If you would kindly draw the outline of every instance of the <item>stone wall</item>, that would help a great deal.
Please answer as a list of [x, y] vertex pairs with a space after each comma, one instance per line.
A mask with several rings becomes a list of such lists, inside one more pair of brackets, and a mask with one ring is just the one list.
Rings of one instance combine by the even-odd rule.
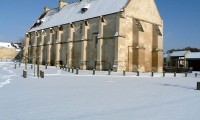
[[16, 59], [14, 58], [18, 55], [19, 51], [18, 53], [15, 49], [1, 48], [0, 49], [0, 59]]

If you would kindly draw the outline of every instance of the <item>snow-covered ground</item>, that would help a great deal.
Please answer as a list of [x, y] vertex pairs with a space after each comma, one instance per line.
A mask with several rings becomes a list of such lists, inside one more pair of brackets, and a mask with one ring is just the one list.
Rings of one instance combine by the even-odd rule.
[[140, 77], [136, 77], [136, 73], [126, 73], [126, 77], [121, 74], [123, 73], [113, 73], [109, 76], [106, 72], [96, 72], [97, 75], [92, 75], [92, 71], [79, 71], [79, 75], [54, 68], [55, 67], [48, 67], [47, 71], [42, 65], [41, 67], [45, 73], [45, 79], [34, 77], [34, 69], [30, 69], [30, 65], [28, 65], [28, 78], [26, 79], [22, 78], [23, 65], [14, 70], [14, 63], [0, 63], [0, 120], [200, 120], [200, 91], [196, 90], [196, 84], [200, 79], [200, 73], [198, 73], [198, 77], [196, 78], [193, 73], [188, 75], [188, 77], [184, 77], [184, 74], [177, 74], [177, 77], [173, 77], [173, 74], [166, 74], [166, 77], [162, 77], [162, 74], [156, 73], [154, 77], [151, 77], [151, 73], [142, 73]]

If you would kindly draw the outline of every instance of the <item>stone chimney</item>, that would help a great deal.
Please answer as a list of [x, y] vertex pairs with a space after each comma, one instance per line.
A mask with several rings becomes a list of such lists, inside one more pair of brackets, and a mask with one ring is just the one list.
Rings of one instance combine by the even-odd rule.
[[49, 7], [45, 7], [44, 9], [44, 13], [45, 13], [51, 9]]
[[60, 10], [65, 6], [69, 4], [70, 3], [65, 2], [64, 0], [60, 0], [59, 3], [59, 10]]

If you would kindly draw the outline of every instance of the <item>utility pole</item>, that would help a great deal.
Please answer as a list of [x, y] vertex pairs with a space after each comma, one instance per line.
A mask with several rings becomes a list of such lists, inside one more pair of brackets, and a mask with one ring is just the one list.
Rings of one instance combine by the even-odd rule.
[[[27, 59], [30, 58], [36, 58], [37, 68], [37, 73], [38, 79], [40, 77], [39, 72], [40, 74], [39, 69], [40, 71], [39, 66], [39, 58], [40, 58], [39, 54], [37, 54], [37, 56], [32, 57], [28, 57], [28, 56], [27, 52], [24, 57], [25, 61], [25, 70], [27, 70]], [[35, 61], [34, 63], [34, 78], [35, 76]], [[38, 53], [40, 52], [36, 52]]]
[[39, 70], [40, 59], [39, 61], [40, 55], [39, 57], [40, 53], [40, 49], [41, 49], [39, 46], [37, 53], [36, 59], [37, 65], [37, 75], [39, 79], [40, 75], [39, 73], [41, 72], [39, 72], [40, 68]]
[[39, 67], [39, 57], [37, 57], [37, 73], [38, 79], [40, 77], [39, 70], [40, 70]]
[[26, 53], [24, 57], [23, 55], [23, 59], [25, 60], [25, 70], [27, 70], [27, 64], [28, 54]]

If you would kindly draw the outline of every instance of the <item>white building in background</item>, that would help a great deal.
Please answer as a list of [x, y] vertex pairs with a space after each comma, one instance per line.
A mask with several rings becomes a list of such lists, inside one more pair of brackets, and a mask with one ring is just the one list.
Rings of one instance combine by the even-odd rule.
[[193, 68], [194, 71], [200, 71], [200, 52], [183, 51], [175, 51], [173, 52], [168, 54], [164, 54], [163, 59], [164, 57], [164, 64], [165, 66], [169, 66], [178, 68], [183, 67]]
[[14, 43], [0, 42], [0, 48], [5, 48], [12, 49], [16, 49], [16, 51], [20, 51], [20, 49], [19, 45]]
[[21, 58], [20, 54], [19, 54], [21, 50], [18, 44], [13, 43], [1, 42], [0, 43], [0, 58], [1, 60], [14, 59], [21, 59]]

